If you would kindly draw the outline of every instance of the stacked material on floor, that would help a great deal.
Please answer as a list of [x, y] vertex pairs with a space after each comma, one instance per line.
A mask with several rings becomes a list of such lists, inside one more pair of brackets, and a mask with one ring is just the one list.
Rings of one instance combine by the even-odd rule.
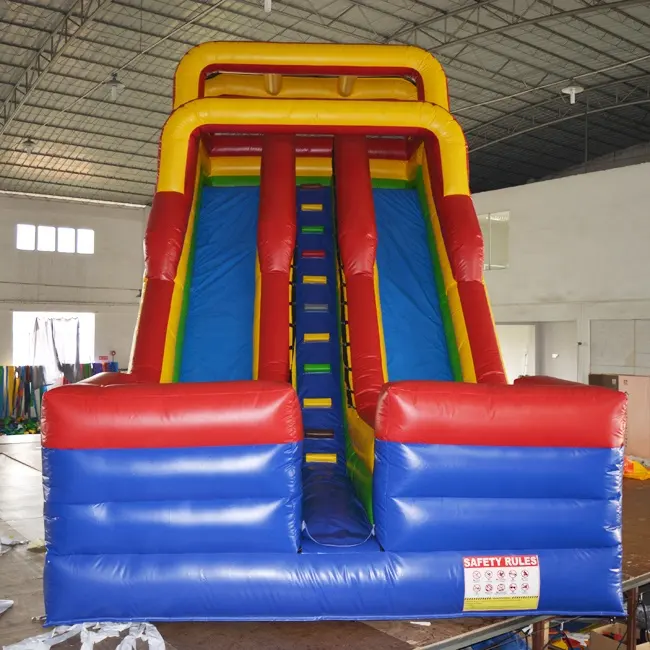
[[0, 366], [0, 435], [27, 434], [38, 433], [40, 429], [39, 421], [41, 410], [41, 403], [43, 395], [47, 388], [44, 377], [44, 370], [42, 366]]
[[[40, 432], [40, 426], [41, 404], [43, 396], [50, 386], [46, 383], [44, 366], [0, 366], [0, 435], [36, 434]], [[77, 381], [88, 378], [103, 372], [119, 372], [118, 362], [100, 362], [96, 363], [80, 364]], [[65, 378], [71, 374], [67, 370], [67, 363], [62, 376], [62, 384], [75, 383]]]

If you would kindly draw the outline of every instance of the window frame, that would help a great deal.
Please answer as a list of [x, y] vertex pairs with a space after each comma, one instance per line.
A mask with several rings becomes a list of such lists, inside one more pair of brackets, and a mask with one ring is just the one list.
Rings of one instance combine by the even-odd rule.
[[[15, 224], [15, 233], [14, 246], [15, 250], [23, 252], [54, 253], [60, 253], [66, 255], [78, 255], [89, 256], [95, 254], [95, 229], [85, 227], [81, 228], [69, 226], [55, 226], [47, 224], [40, 224], [19, 222]], [[47, 229], [52, 229], [54, 233], [53, 244], [53, 248], [39, 248], [39, 231]], [[60, 240], [59, 236], [61, 230], [72, 231], [73, 235], [74, 250], [60, 250]], [[33, 247], [20, 246], [21, 236], [21, 229], [23, 238], [27, 240], [26, 229], [33, 229], [28, 239], [33, 240]], [[80, 251], [80, 233], [90, 233], [85, 242], [87, 250]]]
[[[482, 213], [477, 216], [483, 239], [484, 249], [483, 272], [490, 271], [505, 270], [509, 268], [509, 252], [510, 248], [509, 243], [510, 239], [509, 236], [510, 232], [509, 227], [512, 213], [508, 210], [501, 210], [497, 211]], [[495, 265], [492, 260], [493, 246], [493, 233], [492, 222], [503, 222], [507, 223], [506, 259], [506, 263]], [[487, 237], [481, 224], [487, 220]], [[498, 215], [501, 217], [505, 215], [505, 218], [492, 218]]]

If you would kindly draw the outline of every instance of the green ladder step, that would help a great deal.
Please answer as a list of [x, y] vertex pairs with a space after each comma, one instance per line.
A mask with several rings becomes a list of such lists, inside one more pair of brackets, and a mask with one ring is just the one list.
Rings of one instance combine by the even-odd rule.
[[308, 374], [317, 373], [331, 373], [331, 365], [328, 363], [307, 363], [303, 365], [303, 372]]
[[324, 226], [320, 225], [309, 225], [301, 227], [301, 234], [324, 234]]

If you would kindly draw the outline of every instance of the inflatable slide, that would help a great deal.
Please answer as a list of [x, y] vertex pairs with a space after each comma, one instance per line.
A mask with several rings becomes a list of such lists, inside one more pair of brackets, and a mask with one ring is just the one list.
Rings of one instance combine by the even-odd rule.
[[482, 237], [470, 196], [465, 139], [449, 108], [445, 75], [432, 55], [412, 47], [227, 42], [203, 44], [189, 51], [175, 76], [174, 109], [162, 131], [158, 181], [145, 238], [145, 281], [129, 373], [108, 373], [48, 392], [43, 409], [46, 536], [45, 598], [48, 624], [118, 620], [282, 620], [422, 618], [526, 613], [621, 616], [621, 482], [625, 397], [618, 392], [545, 378], [525, 378], [507, 386], [483, 279]]

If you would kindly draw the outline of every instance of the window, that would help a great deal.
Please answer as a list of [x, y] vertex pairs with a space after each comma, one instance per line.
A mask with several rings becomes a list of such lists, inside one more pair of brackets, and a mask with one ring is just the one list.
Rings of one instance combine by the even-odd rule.
[[484, 214], [478, 217], [484, 241], [484, 270], [491, 270], [504, 269], [508, 268], [509, 262], [509, 229], [510, 213], [506, 211]]
[[31, 251], [35, 250], [36, 244], [36, 228], [34, 225], [26, 224], [17, 224], [16, 235], [16, 248], [19, 250], [26, 250]]
[[56, 229], [55, 227], [39, 225], [37, 229], [37, 250], [50, 252], [55, 251], [56, 233]]
[[77, 253], [84, 254], [94, 254], [94, 230], [90, 229], [77, 229]]
[[94, 254], [94, 230], [82, 228], [78, 229], [67, 227], [57, 227], [41, 225], [17, 224], [16, 229], [16, 249], [20, 250], [31, 251], [35, 250], [48, 252], [75, 253], [87, 255]]
[[57, 230], [57, 251], [64, 253], [75, 253], [75, 228], [59, 227]]

